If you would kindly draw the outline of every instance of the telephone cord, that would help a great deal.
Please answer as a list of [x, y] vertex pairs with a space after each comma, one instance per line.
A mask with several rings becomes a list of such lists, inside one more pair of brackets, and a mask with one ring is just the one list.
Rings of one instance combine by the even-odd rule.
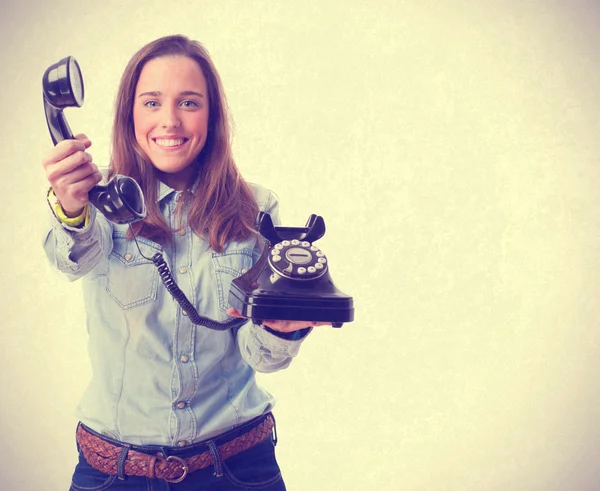
[[223, 331], [239, 327], [249, 320], [245, 318], [233, 318], [223, 322], [216, 321], [207, 317], [200, 315], [188, 299], [183, 291], [179, 288], [174, 279], [162, 254], [158, 252], [151, 258], [144, 255], [140, 248], [135, 235], [131, 229], [134, 240], [141, 256], [150, 261], [157, 267], [161, 280], [170, 294], [181, 307], [192, 323], [196, 325], [200, 325], [212, 330]]

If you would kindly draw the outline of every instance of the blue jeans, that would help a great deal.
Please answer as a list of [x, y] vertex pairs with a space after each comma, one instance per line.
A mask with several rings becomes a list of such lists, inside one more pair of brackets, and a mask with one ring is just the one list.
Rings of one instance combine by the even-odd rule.
[[[286, 490], [274, 453], [275, 441], [272, 436], [251, 448], [203, 469], [192, 472], [180, 483], [169, 483], [163, 480], [136, 476], [127, 476], [124, 480], [103, 473], [94, 469], [88, 464], [80, 450], [78, 463], [73, 475], [70, 491], [98, 491], [102, 490], [117, 491], [224, 491], [247, 490], [282, 491]], [[200, 442], [184, 448], [160, 446], [131, 446], [132, 449], [151, 454], [161, 453], [166, 456], [173, 455], [184, 458], [203, 452], [209, 448], [206, 442]], [[228, 433], [228, 439], [245, 433], [261, 422], [264, 417], [245, 424]], [[217, 447], [223, 440], [218, 436], [211, 440]], [[123, 444], [102, 435], [103, 439], [118, 445]]]

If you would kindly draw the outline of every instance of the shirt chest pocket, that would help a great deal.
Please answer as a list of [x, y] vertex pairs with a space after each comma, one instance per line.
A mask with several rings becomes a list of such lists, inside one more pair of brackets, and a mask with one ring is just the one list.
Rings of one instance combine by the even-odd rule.
[[159, 281], [158, 271], [154, 264], [148, 259], [161, 250], [157, 245], [138, 239], [138, 244], [142, 254], [140, 252], [134, 241], [130, 241], [122, 237], [113, 237], [113, 248], [109, 256], [106, 283], [106, 291], [120, 307], [126, 310], [155, 300]]
[[240, 249], [238, 250], [233, 250], [220, 253], [212, 252], [212, 259], [213, 269], [216, 276], [216, 281], [219, 300], [219, 307], [222, 312], [226, 312], [229, 307], [228, 301], [230, 288], [232, 280], [240, 276], [245, 272], [252, 267], [252, 249]]

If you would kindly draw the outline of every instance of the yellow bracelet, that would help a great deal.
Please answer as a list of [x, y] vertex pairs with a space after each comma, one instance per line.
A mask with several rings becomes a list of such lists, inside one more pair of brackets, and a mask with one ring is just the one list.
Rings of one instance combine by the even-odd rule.
[[49, 204], [50, 204], [54, 213], [59, 220], [64, 224], [68, 226], [75, 227], [87, 226], [89, 223], [89, 208], [86, 204], [81, 214], [75, 217], [68, 217], [65, 213], [52, 188], [50, 188], [47, 195]]

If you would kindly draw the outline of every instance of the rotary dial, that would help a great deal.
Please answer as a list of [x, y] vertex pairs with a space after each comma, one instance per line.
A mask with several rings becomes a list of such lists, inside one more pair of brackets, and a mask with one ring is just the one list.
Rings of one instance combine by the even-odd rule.
[[274, 245], [269, 256], [269, 263], [273, 270], [284, 277], [301, 280], [306, 279], [315, 279], [320, 277], [327, 271], [327, 260], [325, 255], [320, 249], [308, 242], [295, 239], [293, 240], [285, 240]]

